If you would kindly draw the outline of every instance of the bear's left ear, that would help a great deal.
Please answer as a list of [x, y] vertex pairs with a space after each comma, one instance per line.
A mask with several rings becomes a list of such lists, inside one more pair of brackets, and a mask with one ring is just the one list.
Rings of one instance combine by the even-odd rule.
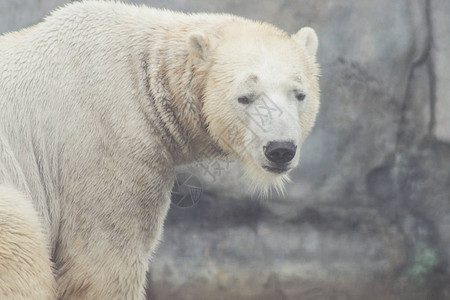
[[209, 54], [211, 47], [211, 41], [202, 33], [198, 32], [194, 32], [189, 35], [188, 40], [188, 49], [193, 58], [198, 59], [201, 61], [206, 62], [210, 53]]
[[318, 48], [318, 38], [315, 31], [312, 28], [308, 27], [303, 27], [296, 33], [291, 36], [291, 38], [305, 48], [311, 56], [315, 56]]

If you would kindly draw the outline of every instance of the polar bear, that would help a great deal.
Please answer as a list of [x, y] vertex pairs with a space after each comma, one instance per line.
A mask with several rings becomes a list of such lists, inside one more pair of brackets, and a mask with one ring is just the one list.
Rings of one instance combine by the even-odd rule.
[[319, 106], [318, 65], [315, 58], [319, 40], [311, 28], [303, 28], [291, 36], [271, 25], [225, 14], [186, 14], [118, 3], [87, 1], [68, 5], [56, 11], [37, 26], [0, 36], [0, 299], [140, 299], [144, 297], [145, 275], [149, 261], [162, 234], [164, 220], [169, 207], [176, 166], [204, 159], [219, 158], [238, 160], [254, 186], [266, 192], [271, 186], [281, 190], [290, 170], [298, 164], [301, 146], [313, 126]]

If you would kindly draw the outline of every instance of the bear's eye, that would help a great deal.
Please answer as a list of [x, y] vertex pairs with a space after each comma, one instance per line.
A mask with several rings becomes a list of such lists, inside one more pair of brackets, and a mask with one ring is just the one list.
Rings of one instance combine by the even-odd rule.
[[298, 101], [303, 101], [305, 99], [306, 95], [303, 93], [299, 91], [295, 91], [295, 96]]
[[242, 104], [250, 104], [251, 102], [250, 98], [247, 96], [241, 96], [238, 98], [238, 102]]

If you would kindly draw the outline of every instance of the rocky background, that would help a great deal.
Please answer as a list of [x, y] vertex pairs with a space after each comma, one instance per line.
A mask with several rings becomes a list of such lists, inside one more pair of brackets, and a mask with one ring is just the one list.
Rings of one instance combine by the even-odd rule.
[[[272, 23], [292, 34], [304, 25], [316, 28], [320, 41], [319, 60], [322, 66], [322, 106], [316, 127], [304, 146], [301, 166], [292, 173], [292, 183], [288, 185], [286, 197], [273, 196], [262, 200], [248, 192], [247, 184], [240, 178], [235, 165], [222, 162], [211, 162], [180, 169], [179, 187], [174, 196], [189, 195], [195, 205], [175, 199], [166, 223], [164, 238], [151, 266], [148, 297], [154, 299], [450, 299], [450, 87], [450, 1], [446, 0], [282, 0], [278, 1], [258, 0], [194, 0], [136, 1], [132, 2], [190, 12], [227, 12]], [[36, 23], [54, 7], [69, 2], [60, 0], [0, 0], [0, 33], [18, 29]], [[203, 189], [189, 191], [183, 181], [190, 175], [189, 183]]]

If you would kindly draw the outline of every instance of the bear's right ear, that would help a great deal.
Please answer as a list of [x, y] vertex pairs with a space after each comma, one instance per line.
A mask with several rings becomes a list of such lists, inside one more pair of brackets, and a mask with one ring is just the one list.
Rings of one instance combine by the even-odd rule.
[[188, 47], [190, 54], [194, 57], [192, 58], [197, 59], [205, 62], [207, 61], [210, 48], [210, 41], [203, 33], [197, 32], [193, 32], [195, 33], [190, 34], [188, 38]]
[[300, 44], [302, 46], [307, 50], [309, 55], [314, 56], [315, 56], [318, 48], [318, 38], [316, 33], [312, 28], [308, 27], [303, 27], [296, 33], [291, 36], [293, 40]]

